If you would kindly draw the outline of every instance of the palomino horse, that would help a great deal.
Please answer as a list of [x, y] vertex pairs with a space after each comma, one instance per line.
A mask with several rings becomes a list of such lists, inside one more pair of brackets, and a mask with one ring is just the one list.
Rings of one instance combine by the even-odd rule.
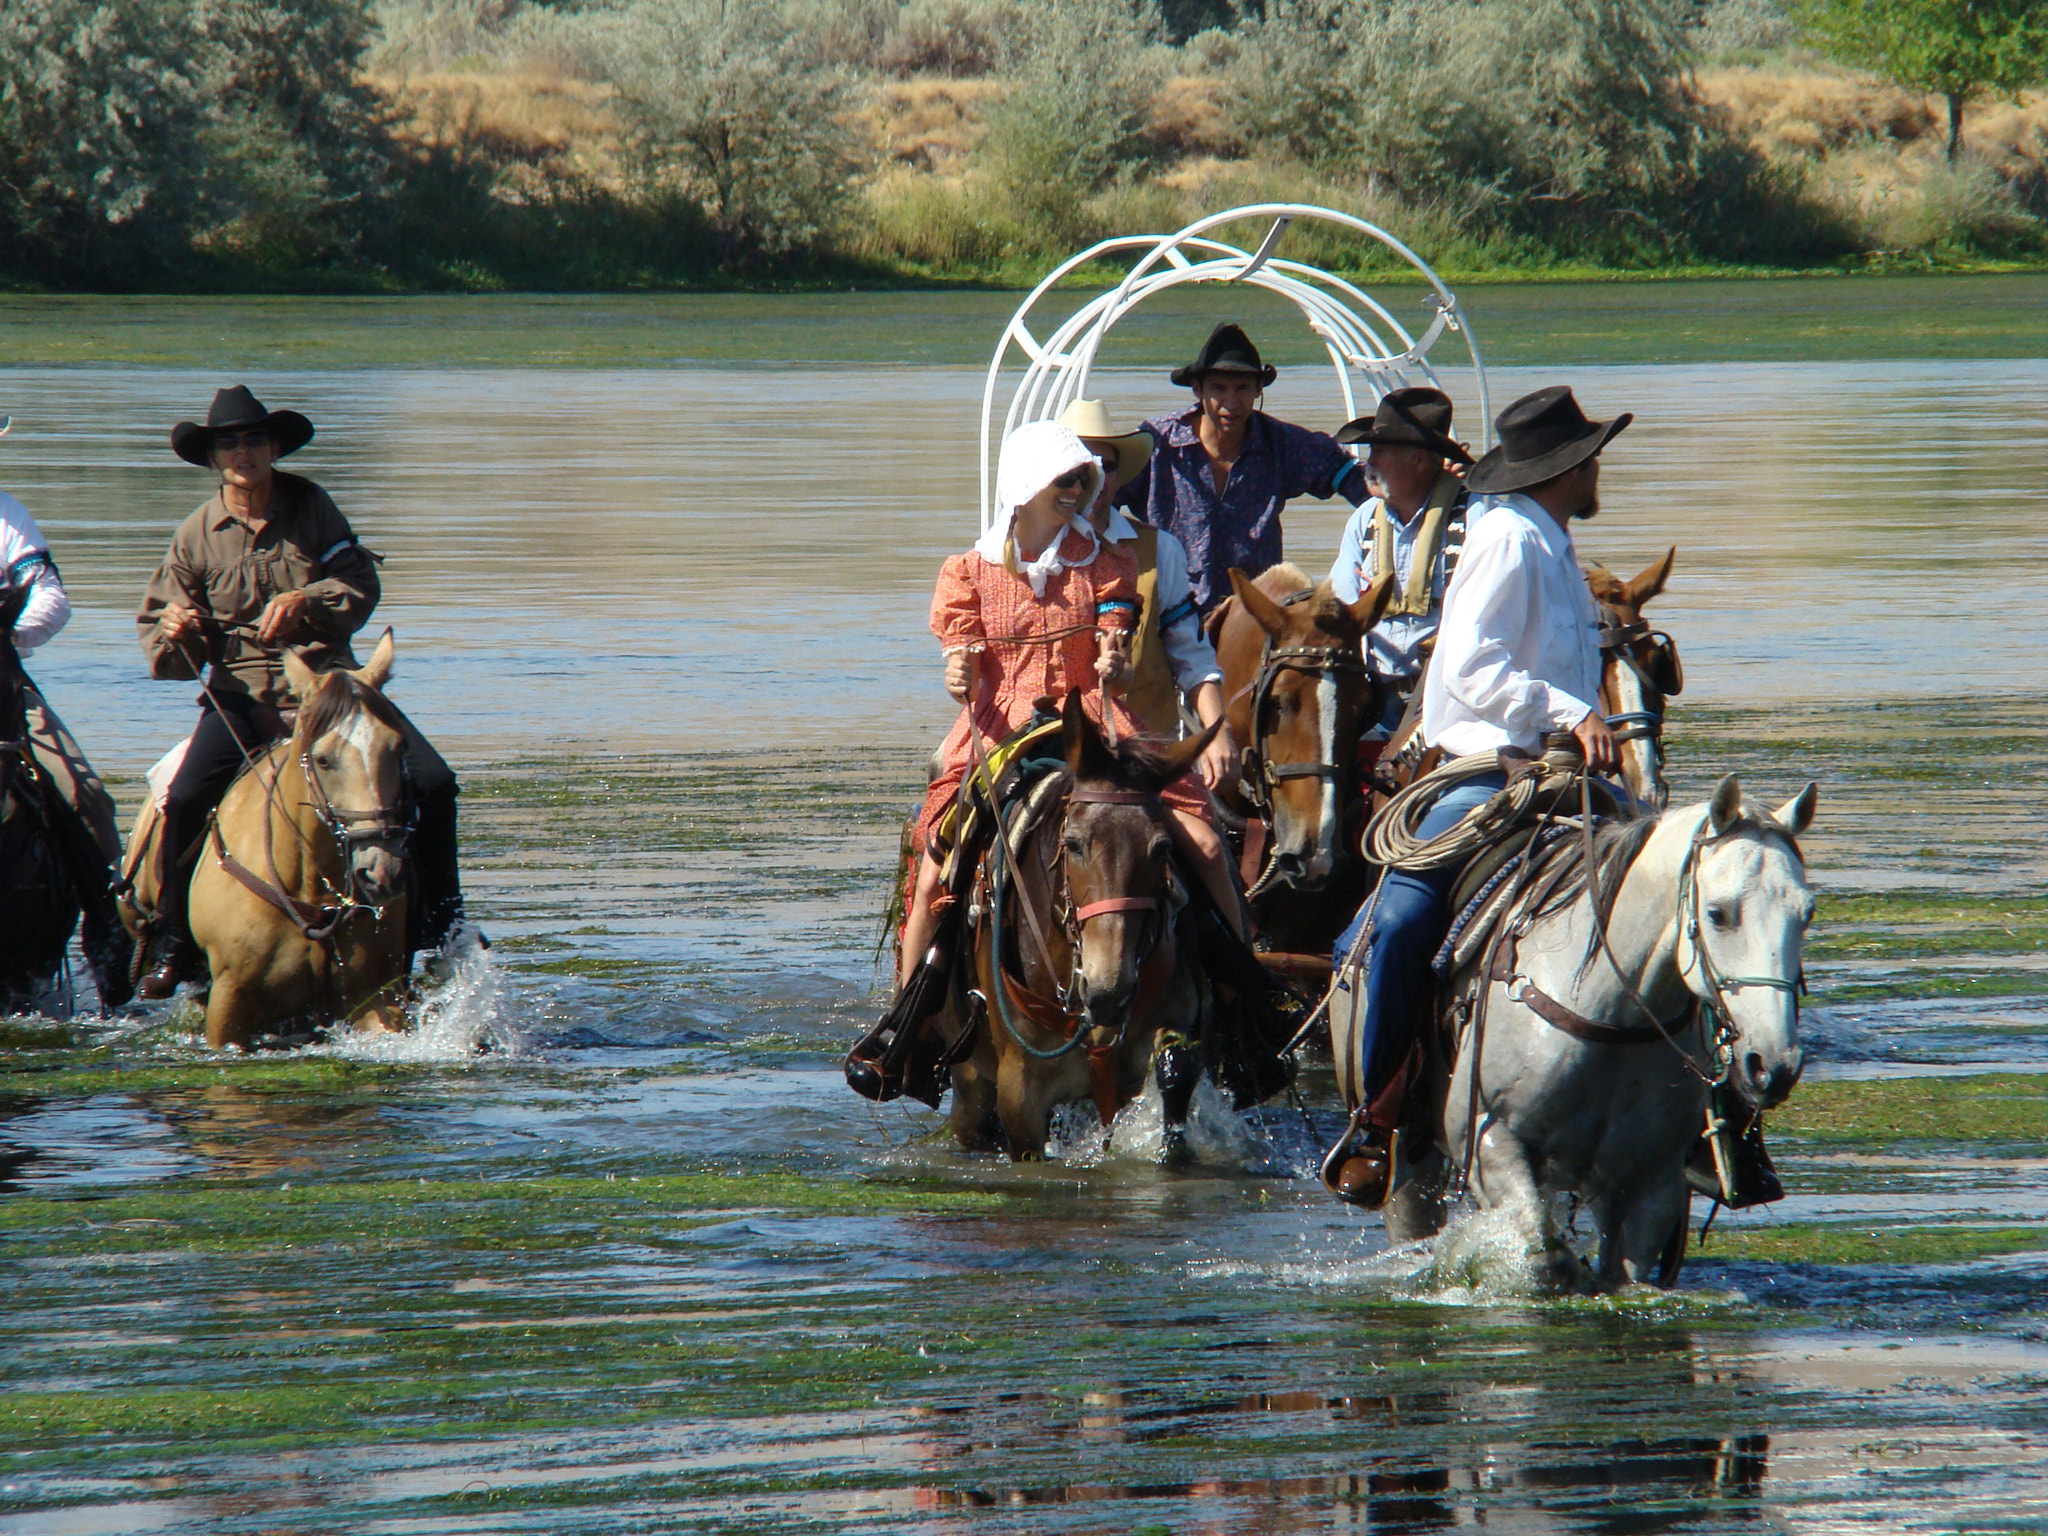
[[0, 587], [0, 1014], [33, 1006], [54, 981], [81, 910], [78, 892], [48, 816], [50, 797], [41, 783], [28, 735], [24, 701], [26, 677], [12, 643], [6, 641], [30, 594], [27, 586]]
[[1662, 810], [1669, 802], [1669, 787], [1664, 777], [1663, 727], [1666, 699], [1682, 691], [1683, 671], [1675, 643], [1668, 634], [1652, 630], [1641, 614], [1645, 605], [1664, 590], [1675, 560], [1675, 545], [1664, 557], [1628, 581], [1597, 565], [1586, 572], [1586, 579], [1602, 613], [1601, 632], [1602, 667], [1601, 707], [1619, 742], [1624, 782], [1640, 806]]
[[[257, 1033], [293, 1019], [344, 1020], [367, 1032], [396, 1030], [404, 1024], [400, 995], [407, 965], [404, 849], [407, 833], [401, 724], [381, 692], [392, 671], [394, 644], [388, 629], [365, 668], [317, 673], [294, 652], [285, 652], [286, 677], [299, 704], [293, 734], [273, 746], [231, 785], [198, 849], [189, 898], [193, 937], [206, 954], [211, 977], [205, 1029], [210, 1046], [245, 1045]], [[136, 903], [146, 909], [152, 894], [138, 877], [158, 863], [148, 845], [162, 825], [146, 805], [136, 824], [126, 864], [136, 882]]]
[[1709, 803], [1607, 828], [1575, 895], [1505, 916], [1494, 938], [1458, 982], [1456, 1057], [1442, 1103], [1439, 1143], [1387, 1206], [1387, 1226], [1398, 1239], [1425, 1235], [1441, 1226], [1445, 1175], [1464, 1176], [1481, 1209], [1505, 1213], [1527, 1240], [1544, 1284], [1571, 1289], [1588, 1278], [1555, 1227], [1548, 1196], [1569, 1192], [1590, 1212], [1600, 1241], [1593, 1284], [1675, 1283], [1683, 1256], [1689, 1199], [1685, 1161], [1703, 1131], [1710, 1087], [1723, 1080], [1760, 1111], [1784, 1102], [1802, 1072], [1797, 1003], [1803, 939], [1814, 909], [1796, 839], [1812, 822], [1817, 792], [1812, 784], [1773, 815], [1745, 806], [1738, 780], [1724, 777]]
[[1250, 580], [1238, 569], [1230, 572], [1234, 593], [1210, 620], [1228, 701], [1227, 720], [1235, 738], [1245, 745], [1243, 787], [1231, 807], [1248, 815], [1248, 897], [1261, 931], [1277, 952], [1316, 957], [1325, 975], [1332, 943], [1364, 898], [1368, 870], [1357, 855], [1356, 830], [1362, 807], [1355, 753], [1362, 729], [1378, 711], [1378, 696], [1364, 665], [1361, 640], [1383, 612], [1392, 594], [1391, 578], [1379, 579], [1357, 602], [1347, 604], [1291, 564], [1281, 564]]
[[[1062, 737], [1064, 763], [1036, 779], [983, 859], [974, 894], [973, 992], [964, 1011], [973, 1046], [961, 1038], [963, 1010], [951, 1007], [936, 1021], [962, 1059], [953, 1064], [952, 1130], [963, 1147], [997, 1145], [1018, 1161], [1042, 1157], [1054, 1107], [1092, 1098], [1104, 1124], [1141, 1091], [1161, 1037], [1169, 1031], [1195, 1033], [1202, 987], [1181, 920], [1187, 901], [1155, 794], [1190, 768], [1213, 732], [1169, 746], [1136, 740], [1109, 747], [1083, 711], [1078, 690], [1065, 701]], [[1171, 1150], [1200, 1066], [1181, 1050], [1160, 1051]]]

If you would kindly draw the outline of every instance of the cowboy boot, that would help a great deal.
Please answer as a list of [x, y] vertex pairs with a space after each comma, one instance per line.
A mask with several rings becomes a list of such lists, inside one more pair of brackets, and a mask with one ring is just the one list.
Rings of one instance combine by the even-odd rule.
[[204, 969], [203, 958], [195, 942], [181, 933], [167, 932], [159, 939], [156, 951], [158, 964], [137, 982], [133, 996], [144, 1001], [162, 1001], [171, 998], [182, 984], [197, 978]]
[[1392, 1191], [1398, 1134], [1374, 1123], [1366, 1114], [1355, 1115], [1346, 1132], [1326, 1155], [1320, 1169], [1320, 1177], [1328, 1190], [1346, 1203], [1368, 1210], [1381, 1209]]
[[[1737, 1210], [1782, 1200], [1786, 1193], [1764, 1142], [1760, 1115], [1743, 1097], [1723, 1084], [1715, 1086], [1710, 1102], [1712, 1118], [1721, 1128], [1701, 1135], [1688, 1157], [1686, 1176], [1690, 1189]], [[1715, 1142], [1720, 1141], [1720, 1153], [1717, 1158]]]

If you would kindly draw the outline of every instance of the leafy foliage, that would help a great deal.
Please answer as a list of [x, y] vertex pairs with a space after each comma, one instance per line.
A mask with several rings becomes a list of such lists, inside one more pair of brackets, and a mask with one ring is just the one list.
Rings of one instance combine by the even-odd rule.
[[640, 0], [592, 20], [589, 54], [615, 86], [634, 123], [636, 167], [651, 189], [677, 191], [700, 202], [718, 238], [722, 265], [739, 270], [816, 247], [833, 228], [850, 194], [849, 180], [862, 164], [864, 145], [849, 119], [856, 104], [855, 83], [843, 69], [821, 58], [785, 8], [771, 0]]
[[1903, 86], [1943, 96], [1950, 107], [1949, 160], [1959, 153], [1964, 110], [1971, 101], [1990, 95], [2013, 95], [2048, 76], [2048, 0], [1797, 0], [1793, 12], [1805, 31], [1840, 60], [1872, 69]]

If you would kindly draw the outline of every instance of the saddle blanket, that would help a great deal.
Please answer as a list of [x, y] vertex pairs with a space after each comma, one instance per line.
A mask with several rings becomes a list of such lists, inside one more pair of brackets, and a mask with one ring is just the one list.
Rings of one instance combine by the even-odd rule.
[[181, 740], [146, 772], [146, 779], [151, 798], [160, 814], [165, 809], [169, 788], [181, 767], [192, 739], [189, 735]]

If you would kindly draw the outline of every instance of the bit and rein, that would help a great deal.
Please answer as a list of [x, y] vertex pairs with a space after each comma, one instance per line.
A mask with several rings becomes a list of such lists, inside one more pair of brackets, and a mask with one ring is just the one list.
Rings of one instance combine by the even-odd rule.
[[[1599, 645], [1601, 652], [1634, 673], [1645, 694], [1660, 700], [1682, 687], [1682, 670], [1676, 643], [1668, 633], [1653, 629], [1643, 619], [1621, 622], [1602, 617]], [[1646, 739], [1661, 758], [1664, 711], [1660, 708], [1625, 712], [1603, 716], [1618, 745]], [[1636, 645], [1653, 641], [1668, 659], [1672, 674], [1666, 681], [1678, 685], [1667, 687], [1651, 676], [1634, 654]]]
[[[307, 940], [325, 945], [339, 962], [337, 929], [359, 910], [380, 914], [393, 897], [366, 898], [351, 859], [356, 845], [406, 838], [416, 822], [416, 812], [399, 819], [383, 811], [351, 811], [335, 806], [311, 761], [311, 743], [298, 755], [301, 774], [314, 797], [309, 803], [332, 838], [345, 867], [346, 889], [338, 890], [317, 867], [318, 851], [281, 799], [278, 762], [272, 749], [246, 740], [204, 677], [203, 663], [194, 661], [201, 691], [244, 758], [263, 783], [266, 801], [264, 848], [268, 879], [245, 866], [227, 847], [216, 807], [209, 817], [208, 834], [218, 866], [242, 886], [286, 916]], [[279, 819], [291, 829], [331, 901], [316, 904], [287, 890], [276, 862], [273, 829]]]

